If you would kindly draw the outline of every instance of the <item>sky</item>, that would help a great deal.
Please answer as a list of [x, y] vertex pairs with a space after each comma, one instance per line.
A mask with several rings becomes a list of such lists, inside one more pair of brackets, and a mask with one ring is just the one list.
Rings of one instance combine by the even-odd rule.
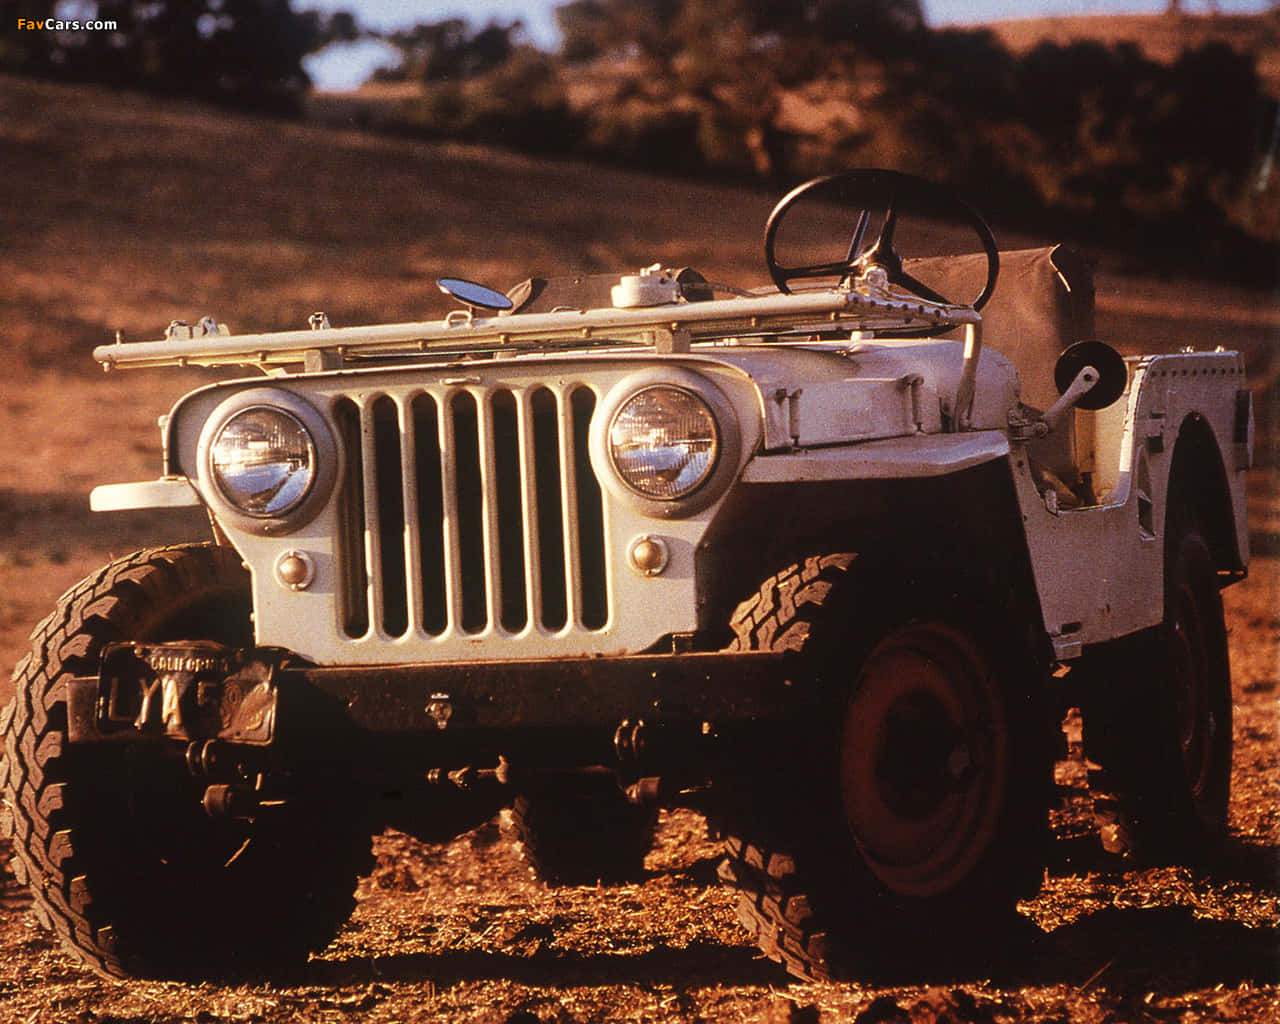
[[[492, 20], [506, 23], [520, 19], [531, 42], [546, 48], [554, 47], [558, 41], [552, 10], [566, 0], [529, 0], [520, 4], [502, 0], [294, 0], [294, 9], [351, 10], [362, 25], [383, 31], [460, 16], [478, 27]], [[921, 0], [928, 22], [935, 27], [1023, 17], [1117, 13], [1159, 13], [1167, 7], [1167, 0]], [[319, 89], [355, 88], [380, 64], [394, 64], [394, 52], [385, 44], [369, 41], [342, 48], [335, 47], [308, 60], [307, 68]], [[1244, 13], [1265, 10], [1268, 0], [1217, 0], [1222, 13]], [[1182, 0], [1183, 9], [1192, 12], [1207, 10], [1208, 0]]]

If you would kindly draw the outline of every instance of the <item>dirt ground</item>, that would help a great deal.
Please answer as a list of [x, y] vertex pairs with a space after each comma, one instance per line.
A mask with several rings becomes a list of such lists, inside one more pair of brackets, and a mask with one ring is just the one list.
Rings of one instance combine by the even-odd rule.
[[[900, 976], [843, 985], [798, 985], [760, 957], [733, 920], [730, 896], [713, 884], [717, 850], [692, 812], [667, 814], [643, 884], [549, 890], [533, 880], [498, 822], [445, 845], [425, 846], [398, 835], [378, 838], [379, 868], [361, 886], [358, 910], [335, 942], [298, 975], [252, 986], [107, 983], [74, 966], [39, 928], [9, 874], [0, 892], [0, 1024], [200, 1022], [618, 1021], [1099, 1022], [1280, 1020], [1280, 521], [1274, 471], [1280, 395], [1280, 305], [1241, 288], [1142, 276], [1124, 253], [1099, 258], [1099, 337], [1142, 351], [1222, 344], [1245, 350], [1259, 412], [1264, 465], [1249, 480], [1255, 562], [1250, 580], [1227, 593], [1235, 685], [1235, 763], [1230, 845], [1221, 866], [1203, 874], [1180, 868], [1134, 871], [1102, 854], [1089, 834], [1077, 765], [1065, 764], [1056, 842], [1041, 897], [1025, 905], [1026, 934], [961, 977], [906, 964]], [[531, 272], [640, 267], [660, 258], [749, 286], [764, 282], [758, 236], [773, 197], [752, 191], [672, 182], [614, 171], [213, 114], [185, 105], [0, 79], [0, 353], [0, 663], [5, 673], [21, 657], [27, 633], [65, 588], [110, 557], [150, 544], [204, 536], [199, 516], [90, 515], [86, 496], [96, 483], [153, 478], [158, 469], [156, 418], [184, 391], [214, 378], [191, 370], [100, 374], [87, 353], [120, 326], [132, 337], [157, 337], [167, 320], [213, 313], [243, 330], [301, 326], [314, 309], [325, 309], [335, 325], [439, 315], [444, 306], [431, 281], [447, 272], [507, 286]], [[995, 226], [1009, 247], [1030, 242]]]
[[840, 985], [797, 984], [759, 954], [733, 920], [731, 895], [714, 884], [718, 846], [707, 838], [702, 818], [686, 810], [666, 814], [642, 884], [551, 889], [534, 880], [499, 820], [447, 844], [425, 845], [395, 833], [377, 838], [378, 866], [361, 884], [357, 912], [333, 943], [296, 975], [249, 986], [103, 982], [74, 965], [37, 925], [11, 875], [0, 889], [0, 1021], [33, 1024], [370, 1022], [461, 1021], [509, 1024], [652, 1021], [856, 1022], [860, 1024], [1141, 1024], [1207, 1022], [1253, 1024], [1280, 1019], [1280, 860], [1280, 606], [1280, 559], [1258, 562], [1250, 582], [1227, 593], [1235, 685], [1235, 766], [1230, 841], [1222, 864], [1207, 873], [1176, 867], [1137, 871], [1103, 854], [1091, 835], [1078, 762], [1059, 765], [1063, 807], [1054, 814], [1057, 838], [1040, 897], [1023, 905], [1024, 935], [985, 957], [980, 967], [957, 976], [906, 963], [896, 976]]

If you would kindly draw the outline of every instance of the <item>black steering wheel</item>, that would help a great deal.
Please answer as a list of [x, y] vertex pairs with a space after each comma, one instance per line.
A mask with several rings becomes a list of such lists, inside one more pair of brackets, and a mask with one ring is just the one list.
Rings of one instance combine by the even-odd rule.
[[[873, 268], [881, 268], [888, 284], [918, 298], [949, 305], [967, 305], [980, 311], [993, 294], [999, 269], [998, 251], [990, 228], [977, 210], [951, 189], [905, 173], [879, 169], [864, 169], [816, 178], [793, 189], [776, 204], [767, 221], [764, 241], [766, 265], [776, 286], [783, 294], [791, 294], [791, 281], [836, 276], [839, 284], [864, 275]], [[895, 243], [901, 213], [922, 219], [937, 218], [959, 222], [976, 233], [987, 259], [986, 283], [975, 297], [946, 297], [907, 271]], [[855, 226], [844, 257], [833, 261], [786, 267], [778, 263], [775, 252], [779, 227], [800, 200], [807, 197], [817, 202], [837, 203], [858, 214]], [[879, 227], [873, 240], [866, 237], [873, 224]]]

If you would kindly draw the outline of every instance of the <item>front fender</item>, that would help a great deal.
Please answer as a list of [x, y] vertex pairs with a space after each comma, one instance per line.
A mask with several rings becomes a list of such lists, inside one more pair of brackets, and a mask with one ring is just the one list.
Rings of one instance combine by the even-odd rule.
[[[731, 494], [697, 551], [700, 628], [724, 628], [738, 603], [751, 597], [766, 577], [811, 555], [843, 551], [858, 552], [864, 563], [892, 578], [906, 579], [916, 567], [962, 579], [975, 573], [1008, 588], [1029, 620], [1041, 624], [1040, 603], [1030, 565], [1022, 512], [1014, 482], [1015, 456], [1008, 453], [1006, 437], [998, 432], [896, 439], [784, 456], [756, 457], [747, 473], [773, 472], [773, 478], [747, 476]], [[818, 455], [807, 469], [802, 464]]]
[[1000, 431], [980, 431], [957, 434], [919, 434], [866, 442], [860, 444], [768, 455], [757, 455], [745, 468], [742, 479], [749, 483], [770, 483], [886, 479], [917, 479], [943, 476], [1007, 457], [1010, 451], [1007, 435]]

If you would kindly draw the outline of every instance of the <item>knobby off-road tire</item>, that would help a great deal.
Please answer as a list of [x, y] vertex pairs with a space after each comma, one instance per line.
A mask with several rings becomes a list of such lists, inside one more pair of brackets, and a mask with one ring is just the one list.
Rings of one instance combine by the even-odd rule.
[[1087, 755], [1103, 767], [1090, 781], [1095, 791], [1095, 813], [1106, 848], [1149, 863], [1199, 862], [1215, 854], [1227, 833], [1232, 753], [1232, 700], [1226, 629], [1216, 570], [1208, 545], [1187, 508], [1172, 506], [1166, 527], [1164, 609], [1162, 625], [1121, 642], [1101, 655], [1091, 702], [1085, 710], [1084, 733]]
[[973, 949], [1014, 923], [1016, 900], [1037, 890], [1042, 877], [1051, 775], [1050, 747], [1036, 696], [1041, 678], [1015, 624], [970, 600], [946, 599], [946, 578], [899, 587], [887, 572], [859, 579], [853, 554], [810, 558], [771, 577], [733, 614], [734, 648], [796, 652], [795, 685], [824, 693], [818, 712], [798, 731], [775, 740], [782, 757], [761, 749], [761, 770], [740, 787], [740, 804], [724, 809], [727, 844], [719, 878], [739, 891], [738, 917], [764, 951], [798, 977], [822, 980], [954, 957], [956, 947]]
[[351, 911], [356, 879], [371, 862], [369, 832], [289, 804], [252, 822], [209, 818], [201, 807], [202, 784], [192, 779], [178, 757], [141, 745], [68, 743], [64, 684], [72, 676], [97, 674], [101, 651], [108, 642], [207, 639], [233, 644], [250, 643], [248, 577], [233, 550], [195, 544], [146, 550], [114, 562], [72, 588], [33, 633], [31, 652], [15, 671], [16, 697], [3, 711], [4, 758], [0, 773], [5, 832], [13, 839], [15, 871], [31, 890], [36, 915], [82, 963], [104, 976], [201, 977], [258, 974], [325, 945]]
[[626, 882], [642, 877], [645, 857], [652, 845], [657, 818], [656, 809], [629, 804], [611, 776], [546, 782], [516, 797], [510, 813], [523, 857], [541, 880], [554, 885], [589, 885], [598, 882]]

